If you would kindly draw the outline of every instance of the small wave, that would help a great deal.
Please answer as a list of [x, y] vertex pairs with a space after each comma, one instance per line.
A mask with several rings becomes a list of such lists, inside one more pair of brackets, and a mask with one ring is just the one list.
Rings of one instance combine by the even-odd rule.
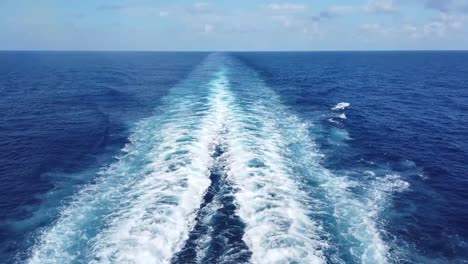
[[339, 103], [332, 108], [332, 110], [336, 111], [337, 110], [343, 110], [350, 106], [350, 103], [346, 102], [341, 102]]
[[342, 113], [342, 114], [334, 116], [328, 119], [329, 122], [332, 123], [340, 125], [342, 124], [341, 120], [346, 120], [347, 118], [348, 117], [344, 114], [346, 113]]
[[343, 113], [337, 116], [336, 117], [336, 118], [343, 119], [347, 119], [347, 115], [346, 117], [345, 113]]
[[341, 124], [338, 120], [337, 122], [334, 118], [330, 118], [327, 120], [331, 123], [337, 124]]

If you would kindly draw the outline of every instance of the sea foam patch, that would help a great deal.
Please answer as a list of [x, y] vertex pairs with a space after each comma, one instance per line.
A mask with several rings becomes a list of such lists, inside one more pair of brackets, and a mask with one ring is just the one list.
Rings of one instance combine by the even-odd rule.
[[331, 109], [334, 110], [343, 110], [350, 106], [350, 103], [346, 102], [341, 102], [337, 104]]

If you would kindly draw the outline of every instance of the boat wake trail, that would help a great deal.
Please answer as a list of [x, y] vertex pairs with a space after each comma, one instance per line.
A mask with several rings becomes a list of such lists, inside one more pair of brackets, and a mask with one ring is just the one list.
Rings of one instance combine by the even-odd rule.
[[[182, 250], [175, 255], [172, 261], [174, 263], [248, 263], [251, 253], [242, 239], [244, 232], [243, 230], [245, 226], [236, 213], [237, 208], [234, 202], [234, 194], [235, 190], [227, 174], [227, 147], [226, 137], [229, 132], [228, 125], [228, 115], [226, 115], [224, 120], [224, 127], [219, 132], [214, 151], [212, 155], [213, 161], [210, 174], [211, 184], [205, 196], [196, 218], [197, 222]], [[225, 89], [227, 82], [224, 77], [223, 71], [217, 73], [213, 82], [211, 82], [212, 89], [221, 97], [222, 102], [219, 102], [220, 109], [225, 113], [229, 113], [229, 107], [230, 99], [229, 95]]]
[[384, 186], [393, 186], [391, 191], [383, 187], [381, 178], [375, 182], [364, 197], [356, 197], [348, 191], [355, 183], [344, 177], [339, 177], [320, 165], [321, 155], [308, 131], [308, 125], [289, 112], [272, 89], [268, 88], [254, 71], [227, 55], [213, 53], [185, 80], [173, 89], [162, 103], [163, 112], [140, 122], [135, 128], [128, 144], [114, 163], [102, 170], [96, 181], [76, 193], [72, 202], [64, 207], [57, 221], [44, 230], [31, 250], [29, 263], [326, 263], [360, 262], [367, 263], [386, 263], [388, 255], [388, 247], [381, 237], [377, 220], [379, 212], [385, 205], [387, 194], [401, 186], [398, 177], [389, 178]]
[[225, 172], [225, 155], [226, 151], [224, 146], [217, 146], [214, 153], [215, 163], [212, 168], [210, 178], [212, 182], [201, 206], [196, 219], [197, 223], [192, 231], [182, 250], [176, 254], [171, 263], [248, 263], [251, 253], [242, 239], [244, 233], [243, 230], [245, 226], [236, 213], [236, 208], [233, 195], [234, 189], [229, 181]]

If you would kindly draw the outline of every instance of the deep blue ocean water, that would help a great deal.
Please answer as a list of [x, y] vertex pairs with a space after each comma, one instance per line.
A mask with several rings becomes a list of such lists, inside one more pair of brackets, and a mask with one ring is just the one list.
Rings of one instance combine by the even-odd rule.
[[215, 53], [103, 52], [0, 52], [0, 258], [6, 263], [206, 263], [468, 263], [468, 52], [429, 52], [285, 52]]

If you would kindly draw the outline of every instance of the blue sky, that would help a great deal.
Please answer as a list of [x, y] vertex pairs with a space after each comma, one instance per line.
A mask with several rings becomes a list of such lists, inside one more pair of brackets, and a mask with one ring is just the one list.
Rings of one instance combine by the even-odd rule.
[[366, 0], [294, 1], [228, 0], [224, 1], [140, 0], [86, 0], [74, 1], [52, 0], [0, 0], [0, 50], [165, 50], [372, 50], [419, 49], [468, 49], [468, 0]]

